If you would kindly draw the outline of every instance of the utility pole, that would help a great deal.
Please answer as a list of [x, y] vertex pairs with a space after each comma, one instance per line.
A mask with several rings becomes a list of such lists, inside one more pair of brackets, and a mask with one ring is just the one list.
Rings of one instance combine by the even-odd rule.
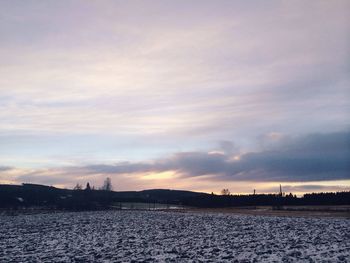
[[281, 198], [283, 195], [282, 191], [282, 187], [280, 183], [280, 194]]

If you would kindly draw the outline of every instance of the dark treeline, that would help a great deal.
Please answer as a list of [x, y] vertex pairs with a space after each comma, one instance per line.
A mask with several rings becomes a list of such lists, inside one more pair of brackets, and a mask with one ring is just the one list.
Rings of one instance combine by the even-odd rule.
[[96, 190], [89, 187], [83, 188], [79, 186], [73, 190], [69, 189], [61, 189], [49, 186], [33, 184], [24, 184], [22, 185], [0, 185], [0, 208], [6, 208], [13, 209], [31, 207], [41, 207], [47, 209], [70, 210], [91, 210], [112, 208], [114, 204], [121, 202], [134, 202], [180, 204], [185, 200], [190, 199], [199, 195], [205, 195], [205, 194], [186, 191], [160, 190], [128, 191], [118, 192], [112, 191], [109, 187]]
[[96, 191], [94, 190], [75, 190], [61, 189], [42, 185], [28, 184], [24, 184], [22, 185], [0, 185], [0, 207], [5, 208], [43, 207], [50, 209], [82, 210], [85, 210], [103, 208], [109, 206], [112, 200], [109, 192], [101, 190]]
[[246, 206], [267, 206], [306, 205], [350, 205], [350, 192], [322, 193], [305, 194], [302, 198], [291, 194], [286, 195], [282, 194], [276, 194], [228, 195], [219, 195], [185, 191], [157, 189], [153, 190], [135, 191], [116, 192], [109, 190], [95, 190], [90, 188], [70, 190], [41, 185], [29, 184], [22, 185], [0, 185], [0, 208], [8, 208], [13, 209], [31, 207], [44, 207], [48, 209], [77, 210], [90, 210], [111, 208], [116, 202], [132, 202], [155, 203], [182, 205], [196, 207], [223, 207]]
[[186, 201], [186, 205], [198, 207], [224, 207], [247, 206], [276, 206], [274, 207], [293, 205], [301, 206], [308, 205], [350, 205], [350, 192], [338, 192], [334, 193], [316, 193], [306, 194], [302, 197], [298, 197], [294, 195], [290, 194], [286, 195], [276, 194], [266, 194], [244, 195], [212, 195], [198, 196], [192, 199]]

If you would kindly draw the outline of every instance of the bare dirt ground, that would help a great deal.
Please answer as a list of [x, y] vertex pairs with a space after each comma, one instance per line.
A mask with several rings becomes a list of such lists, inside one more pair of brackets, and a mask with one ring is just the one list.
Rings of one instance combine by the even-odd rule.
[[271, 216], [296, 217], [302, 217], [325, 218], [341, 218], [350, 219], [350, 206], [307, 206], [297, 207], [293, 206], [285, 207], [281, 210], [276, 210], [269, 206], [263, 206], [261, 207], [243, 207], [221, 208], [190, 208], [186, 209], [176, 210], [177, 212], [204, 213], [202, 212], [211, 213], [225, 213], [241, 215]]
[[0, 216], [0, 263], [17, 262], [153, 262], [286, 262], [294, 263], [305, 262], [350, 262], [350, 236], [349, 232], [350, 220], [342, 218], [320, 218], [265, 216], [254, 216], [221, 212], [226, 210], [219, 210], [204, 212], [185, 212], [187, 213], [137, 210], [110, 210], [108, 211], [76, 212], [10, 216]]

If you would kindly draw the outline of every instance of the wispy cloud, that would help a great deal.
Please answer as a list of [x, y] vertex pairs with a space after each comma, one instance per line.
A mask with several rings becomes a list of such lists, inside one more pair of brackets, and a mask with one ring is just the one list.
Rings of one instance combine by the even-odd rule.
[[[1, 94], [7, 99], [1, 110], [2, 130], [12, 130], [43, 132], [135, 134], [140, 137], [145, 133], [180, 135], [184, 133], [188, 135], [201, 129], [209, 134], [219, 133], [217, 127], [225, 127], [220, 132], [227, 135], [234, 130], [236, 136], [264, 127], [266, 133], [271, 127], [298, 132], [305, 130], [309, 132], [326, 125], [328, 130], [332, 127], [338, 130], [349, 124], [345, 121], [350, 105], [344, 96], [348, 90], [349, 45], [346, 1], [300, 4], [277, 3], [269, 5], [224, 2], [214, 6], [209, 2], [204, 2], [199, 6], [183, 2], [169, 6], [159, 2], [152, 5], [108, 2], [96, 3], [43, 4], [29, 1], [27, 5], [4, 4], [1, 32], [2, 43], [0, 51], [4, 57], [0, 73]], [[299, 120], [300, 126], [287, 125], [288, 120]], [[330, 103], [329, 96], [336, 98], [337, 104]], [[174, 17], [173, 8], [180, 11]], [[62, 13], [68, 18], [62, 22]], [[157, 15], [149, 16], [154, 11]]]
[[[24, 2], [8, 1], [0, 3], [0, 161], [2, 165], [16, 167], [11, 176], [29, 169], [38, 169], [36, 180], [44, 179], [46, 173], [53, 173], [51, 183], [59, 182], [62, 174], [62, 183], [70, 182], [68, 171], [73, 181], [81, 174], [134, 174], [173, 171], [180, 178], [202, 178], [212, 176], [212, 180], [306, 181], [347, 179], [349, 168], [346, 164], [348, 151], [341, 144], [334, 146], [334, 153], [323, 140], [339, 136], [335, 132], [350, 129], [349, 71], [350, 67], [349, 2], [344, 0], [326, 1], [272, 1], [268, 3], [240, 1], [154, 1], [150, 2], [128, 1], [102, 1], [96, 2], [76, 1], [40, 2], [31, 0]], [[10, 170], [0, 169], [3, 174], [10, 176]], [[219, 141], [221, 145], [213, 149], [213, 144]], [[298, 145], [303, 151], [296, 150], [293, 145]], [[118, 160], [113, 165], [109, 160]]]

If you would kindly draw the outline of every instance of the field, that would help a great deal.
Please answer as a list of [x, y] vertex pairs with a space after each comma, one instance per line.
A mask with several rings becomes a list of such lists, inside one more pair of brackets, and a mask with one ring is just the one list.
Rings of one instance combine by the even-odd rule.
[[223, 262], [350, 262], [350, 219], [261, 216], [220, 213], [190, 213], [151, 211], [101, 211], [99, 212], [84, 212], [7, 216], [0, 216], [0, 262], [122, 262], [139, 261], [196, 262], [200, 261]]

